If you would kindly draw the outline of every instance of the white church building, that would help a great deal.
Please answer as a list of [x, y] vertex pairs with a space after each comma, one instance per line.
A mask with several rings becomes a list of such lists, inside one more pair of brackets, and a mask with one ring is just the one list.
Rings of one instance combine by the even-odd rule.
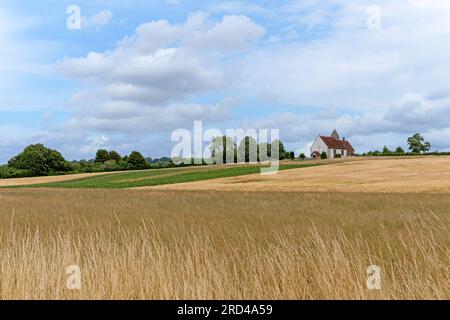
[[319, 135], [314, 141], [310, 149], [311, 153], [311, 157], [314, 159], [320, 159], [322, 152], [326, 153], [328, 159], [333, 159], [337, 157], [349, 157], [355, 155], [355, 151], [350, 142], [344, 138], [340, 140], [340, 137], [335, 128], [330, 136], [323, 136]]

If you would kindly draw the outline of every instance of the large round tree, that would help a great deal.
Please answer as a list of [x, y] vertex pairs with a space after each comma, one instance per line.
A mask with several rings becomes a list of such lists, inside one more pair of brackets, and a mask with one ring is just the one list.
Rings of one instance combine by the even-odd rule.
[[427, 141], [426, 141], [420, 133], [415, 133], [415, 134], [407, 139], [407, 142], [409, 146], [409, 150], [410, 150], [415, 153], [419, 153], [428, 152], [431, 148], [431, 144]]
[[52, 174], [58, 172], [66, 172], [71, 170], [71, 166], [58, 151], [48, 148], [41, 144], [28, 145], [19, 155], [18, 155], [9, 160], [8, 166], [19, 169], [28, 170], [34, 175], [39, 176]]
[[146, 160], [142, 155], [142, 154], [136, 151], [133, 151], [127, 159], [127, 163], [129, 168], [132, 169], [145, 169], [149, 167], [149, 166]]
[[105, 163], [105, 162], [110, 160], [110, 154], [107, 150], [103, 149], [100, 149], [96, 152], [95, 163]]

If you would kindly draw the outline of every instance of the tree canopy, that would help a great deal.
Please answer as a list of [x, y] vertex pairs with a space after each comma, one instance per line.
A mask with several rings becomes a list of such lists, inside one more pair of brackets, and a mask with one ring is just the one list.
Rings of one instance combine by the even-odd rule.
[[149, 167], [149, 166], [146, 160], [141, 153], [137, 152], [138, 151], [134, 151], [128, 156], [127, 161], [128, 167], [131, 169], [145, 169]]
[[396, 153], [401, 154], [405, 153], [404, 149], [401, 147], [397, 147], [395, 151]]
[[122, 159], [122, 158], [119, 153], [113, 150], [109, 152], [109, 160], [113, 160], [117, 163], [119, 163]]
[[58, 151], [46, 147], [42, 144], [35, 144], [28, 146], [18, 155], [9, 160], [8, 166], [19, 169], [29, 170], [34, 175], [48, 175], [57, 172], [66, 172], [71, 170], [70, 165]]
[[252, 162], [256, 162], [258, 159], [258, 148], [256, 140], [252, 137], [250, 136], [246, 136], [241, 142], [238, 149], [238, 162], [242, 163], [243, 162], [247, 163]]
[[236, 156], [236, 145], [231, 137], [223, 136], [219, 136], [214, 138], [212, 142], [210, 147], [211, 155], [215, 162], [219, 164], [226, 163], [234, 163]]
[[391, 150], [385, 145], [382, 152], [385, 154], [390, 154], [391, 152]]
[[271, 148], [272, 153], [276, 153], [272, 156], [276, 156], [277, 152], [278, 154], [279, 161], [290, 157], [290, 155], [285, 153], [287, 152], [286, 151], [283, 143], [279, 140], [274, 140], [272, 143], [272, 150]]
[[95, 163], [104, 163], [109, 160], [110, 160], [110, 155], [108, 151], [104, 149], [100, 149], [96, 152]]
[[415, 153], [419, 153], [428, 152], [431, 148], [431, 144], [427, 141], [426, 141], [420, 133], [415, 133], [415, 134], [407, 139], [407, 142], [409, 146], [409, 150], [410, 150]]

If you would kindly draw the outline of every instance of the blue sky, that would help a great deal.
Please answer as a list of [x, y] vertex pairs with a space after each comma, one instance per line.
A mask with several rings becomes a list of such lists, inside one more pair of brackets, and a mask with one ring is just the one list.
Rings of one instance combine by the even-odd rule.
[[[122, 153], [139, 150], [146, 155], [154, 157], [169, 155], [174, 143], [170, 141], [171, 132], [178, 128], [192, 129], [194, 120], [203, 120], [205, 127], [226, 128], [278, 128], [289, 149], [305, 151], [317, 134], [328, 134], [335, 128], [349, 139], [360, 153], [375, 148], [405, 146], [406, 136], [421, 131], [437, 150], [450, 150], [450, 26], [450, 3], [432, 0], [380, 1], [311, 0], [301, 1], [156, 1], [130, 0], [67, 1], [45, 0], [37, 2], [3, 0], [0, 5], [0, 163], [4, 163], [28, 144], [40, 142], [59, 150], [69, 159], [92, 158], [98, 148], [115, 149]], [[71, 5], [79, 6], [82, 18], [81, 29], [67, 29], [67, 8]]]

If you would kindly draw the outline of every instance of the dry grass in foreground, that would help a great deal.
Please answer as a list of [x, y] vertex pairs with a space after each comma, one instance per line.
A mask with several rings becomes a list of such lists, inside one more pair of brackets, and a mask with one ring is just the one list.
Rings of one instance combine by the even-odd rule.
[[[176, 192], [153, 192], [130, 190], [1, 190], [0, 195], [0, 299], [251, 299], [433, 299], [449, 299], [449, 220], [450, 197], [444, 194], [420, 195], [343, 194]], [[382, 268], [382, 290], [369, 291], [366, 286], [366, 268], [374, 263]], [[82, 272], [82, 290], [66, 289], [66, 267], [78, 263]]]

